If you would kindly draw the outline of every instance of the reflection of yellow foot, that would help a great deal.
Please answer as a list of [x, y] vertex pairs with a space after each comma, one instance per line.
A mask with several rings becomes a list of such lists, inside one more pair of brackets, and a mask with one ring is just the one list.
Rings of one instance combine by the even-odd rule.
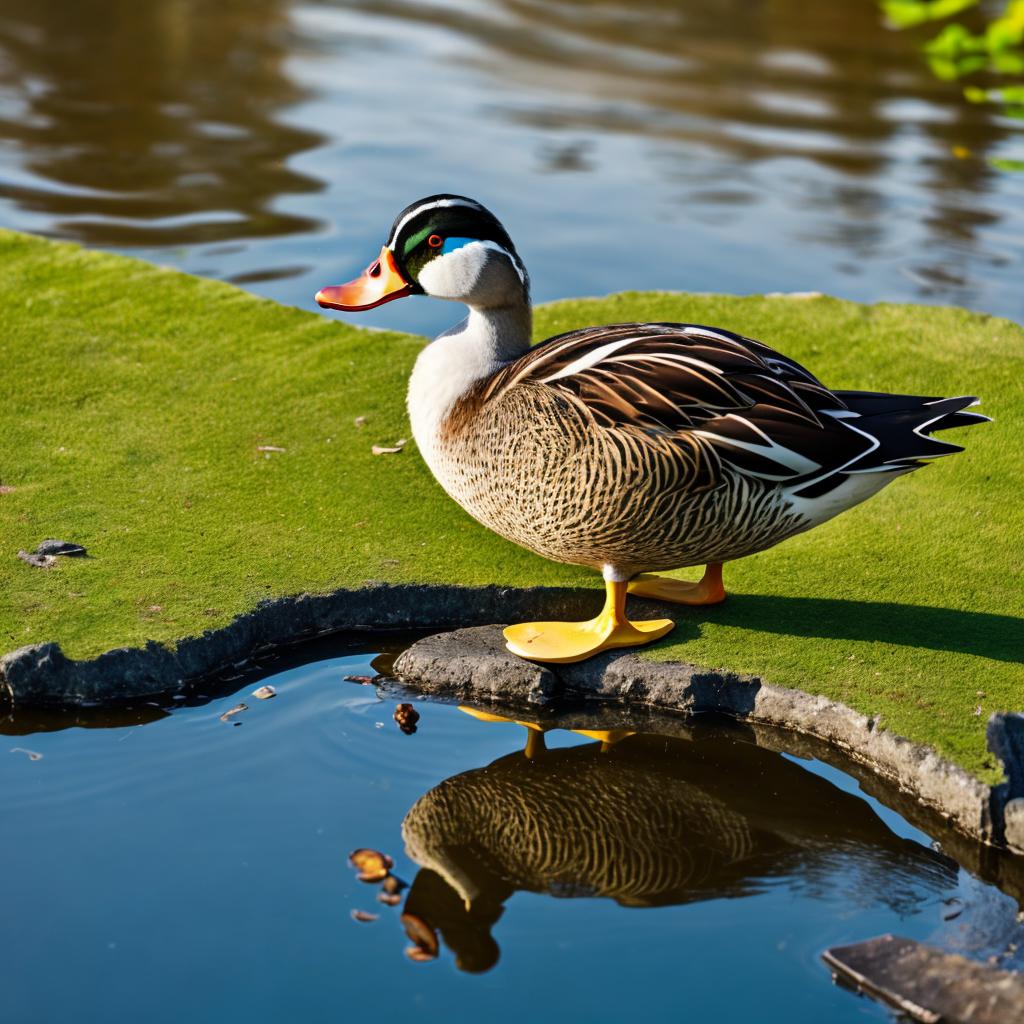
[[515, 654], [531, 660], [550, 663], [570, 663], [584, 660], [602, 651], [648, 643], [665, 635], [675, 626], [672, 620], [664, 619], [630, 622], [625, 615], [625, 601], [628, 585], [624, 582], [608, 581], [606, 585], [607, 593], [605, 607], [596, 618], [583, 622], [536, 622], [508, 626], [504, 631], [508, 649]]
[[516, 724], [531, 730], [543, 731], [542, 727], [535, 723], [522, 721], [504, 716], [463, 705], [460, 705], [458, 709], [463, 712], [479, 720], [487, 722], [506, 723]]
[[602, 745], [602, 751], [608, 751], [624, 739], [637, 734], [634, 730], [620, 729], [602, 730], [576, 729], [571, 731], [585, 737], [600, 741]]
[[511, 723], [519, 725], [527, 729], [527, 736], [523, 754], [529, 759], [534, 759], [546, 751], [544, 736], [545, 728], [535, 723], [527, 722], [514, 719], [462, 705], [460, 705], [459, 710], [473, 717], [486, 722]]
[[630, 594], [664, 601], [689, 605], [708, 605], [720, 603], [725, 599], [726, 594], [722, 580], [722, 563], [709, 563], [700, 582], [691, 582], [662, 577], [652, 574], [641, 574], [630, 581], [628, 588]]

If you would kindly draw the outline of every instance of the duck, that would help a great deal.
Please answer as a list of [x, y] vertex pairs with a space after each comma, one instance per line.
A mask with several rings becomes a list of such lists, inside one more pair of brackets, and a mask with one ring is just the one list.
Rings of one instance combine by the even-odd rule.
[[[931, 397], [830, 389], [801, 364], [756, 340], [725, 329], [689, 323], [621, 323], [583, 327], [532, 345], [531, 278], [505, 227], [483, 203], [445, 192], [418, 200], [399, 212], [377, 258], [354, 281], [321, 289], [314, 298], [321, 308], [358, 313], [407, 296], [422, 295], [463, 304], [469, 315], [422, 348], [408, 380], [407, 407], [415, 445], [443, 490], [484, 527], [544, 558], [590, 568], [603, 576], [606, 597], [599, 615], [583, 622], [522, 622], [504, 628], [505, 645], [515, 656], [553, 664], [583, 661], [603, 651], [651, 643], [674, 629], [672, 618], [631, 620], [626, 613], [627, 594], [693, 607], [724, 601], [723, 564], [776, 546], [867, 500], [897, 478], [964, 448], [932, 436], [939, 431], [986, 422], [975, 396]], [[700, 581], [683, 581], [661, 573], [704, 565]]]

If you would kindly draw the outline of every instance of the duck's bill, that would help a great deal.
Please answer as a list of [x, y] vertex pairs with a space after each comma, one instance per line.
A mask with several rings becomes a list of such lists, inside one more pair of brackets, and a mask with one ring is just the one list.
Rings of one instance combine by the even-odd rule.
[[367, 268], [359, 278], [341, 285], [326, 287], [317, 292], [315, 300], [321, 307], [346, 311], [359, 311], [371, 309], [382, 304], [411, 294], [412, 286], [399, 272], [390, 249], [386, 245], [381, 251], [379, 258]]

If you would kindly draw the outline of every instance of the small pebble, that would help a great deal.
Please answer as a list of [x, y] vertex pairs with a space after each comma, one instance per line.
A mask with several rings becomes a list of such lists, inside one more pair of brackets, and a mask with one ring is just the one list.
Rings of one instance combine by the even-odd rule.
[[277, 692], [275, 688], [268, 684], [259, 687], [252, 692], [252, 696], [260, 700], [264, 700], [272, 698], [276, 696]]

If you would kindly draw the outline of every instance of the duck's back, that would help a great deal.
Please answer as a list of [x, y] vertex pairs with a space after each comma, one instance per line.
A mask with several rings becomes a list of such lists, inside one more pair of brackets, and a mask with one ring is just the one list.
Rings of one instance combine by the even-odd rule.
[[961, 449], [927, 437], [922, 427], [938, 429], [984, 418], [958, 412], [972, 399], [936, 399], [831, 391], [802, 366], [754, 340], [700, 325], [655, 323], [588, 328], [553, 338], [474, 385], [454, 405], [437, 432], [432, 468], [444, 487], [471, 515], [502, 535], [551, 559], [636, 572], [729, 560], [766, 548], [857, 503], [924, 459]]

